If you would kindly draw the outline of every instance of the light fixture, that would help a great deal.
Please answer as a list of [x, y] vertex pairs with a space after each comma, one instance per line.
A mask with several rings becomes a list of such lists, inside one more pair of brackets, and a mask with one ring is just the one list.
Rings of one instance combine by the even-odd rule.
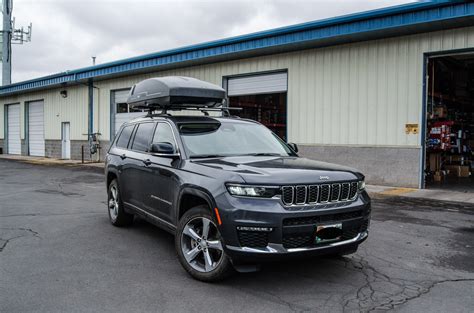
[[60, 94], [63, 98], [67, 98], [68, 94], [67, 95], [67, 90], [62, 90], [61, 89]]

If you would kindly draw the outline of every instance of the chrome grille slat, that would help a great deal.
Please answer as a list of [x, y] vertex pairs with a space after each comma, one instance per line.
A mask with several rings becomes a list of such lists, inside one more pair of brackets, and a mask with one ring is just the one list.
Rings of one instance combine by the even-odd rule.
[[329, 204], [333, 203], [351, 201], [355, 199], [358, 193], [358, 182], [340, 182], [342, 183], [305, 185], [285, 186], [281, 187], [281, 199], [285, 206], [299, 206], [308, 205]]
[[282, 199], [285, 205], [292, 205], [294, 201], [294, 187], [292, 186], [286, 186], [282, 187]]
[[308, 186], [308, 204], [314, 204], [318, 202], [319, 198], [319, 186], [317, 185], [312, 185]]
[[301, 205], [301, 204], [305, 204], [307, 199], [307, 187], [305, 186], [296, 186], [295, 189], [295, 196], [296, 198], [295, 203]]

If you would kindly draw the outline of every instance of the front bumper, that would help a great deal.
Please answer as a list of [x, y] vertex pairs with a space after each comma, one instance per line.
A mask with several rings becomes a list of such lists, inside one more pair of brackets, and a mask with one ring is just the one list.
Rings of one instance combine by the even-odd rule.
[[[353, 201], [306, 207], [287, 209], [276, 199], [259, 199], [237, 198], [224, 193], [217, 202], [223, 224], [219, 227], [225, 246], [226, 252], [232, 259], [246, 261], [256, 259], [270, 259], [275, 257], [280, 258], [288, 256], [315, 255], [330, 254], [355, 248], [367, 238], [370, 219], [370, 199], [365, 191]], [[315, 243], [316, 227], [323, 225], [336, 224], [342, 224], [342, 237], [337, 241], [326, 243]], [[241, 231], [241, 227], [248, 227], [266, 229], [268, 231]]]

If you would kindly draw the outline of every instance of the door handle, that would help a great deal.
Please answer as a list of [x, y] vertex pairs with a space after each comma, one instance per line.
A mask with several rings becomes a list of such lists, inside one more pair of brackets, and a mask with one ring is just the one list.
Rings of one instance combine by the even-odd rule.
[[123, 160], [127, 157], [126, 154], [122, 154], [121, 156], [120, 154], [120, 158]]
[[144, 160], [141, 161], [146, 165], [144, 166], [148, 166], [152, 164], [152, 162], [148, 159]]

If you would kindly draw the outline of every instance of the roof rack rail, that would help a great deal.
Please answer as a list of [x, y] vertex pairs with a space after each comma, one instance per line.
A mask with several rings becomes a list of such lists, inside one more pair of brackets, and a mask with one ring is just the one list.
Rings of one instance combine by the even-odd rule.
[[161, 108], [158, 108], [149, 107], [147, 117], [157, 116], [170, 116], [169, 111], [192, 111], [196, 112], [197, 111], [202, 113], [206, 116], [209, 116], [209, 112], [222, 112], [224, 117], [231, 117], [230, 111], [241, 111], [243, 108], [235, 107], [214, 107], [210, 108], [204, 107], [182, 106], [178, 106], [174, 107], [173, 106], [169, 107], [162, 107], [160, 113], [154, 114], [153, 112]]

